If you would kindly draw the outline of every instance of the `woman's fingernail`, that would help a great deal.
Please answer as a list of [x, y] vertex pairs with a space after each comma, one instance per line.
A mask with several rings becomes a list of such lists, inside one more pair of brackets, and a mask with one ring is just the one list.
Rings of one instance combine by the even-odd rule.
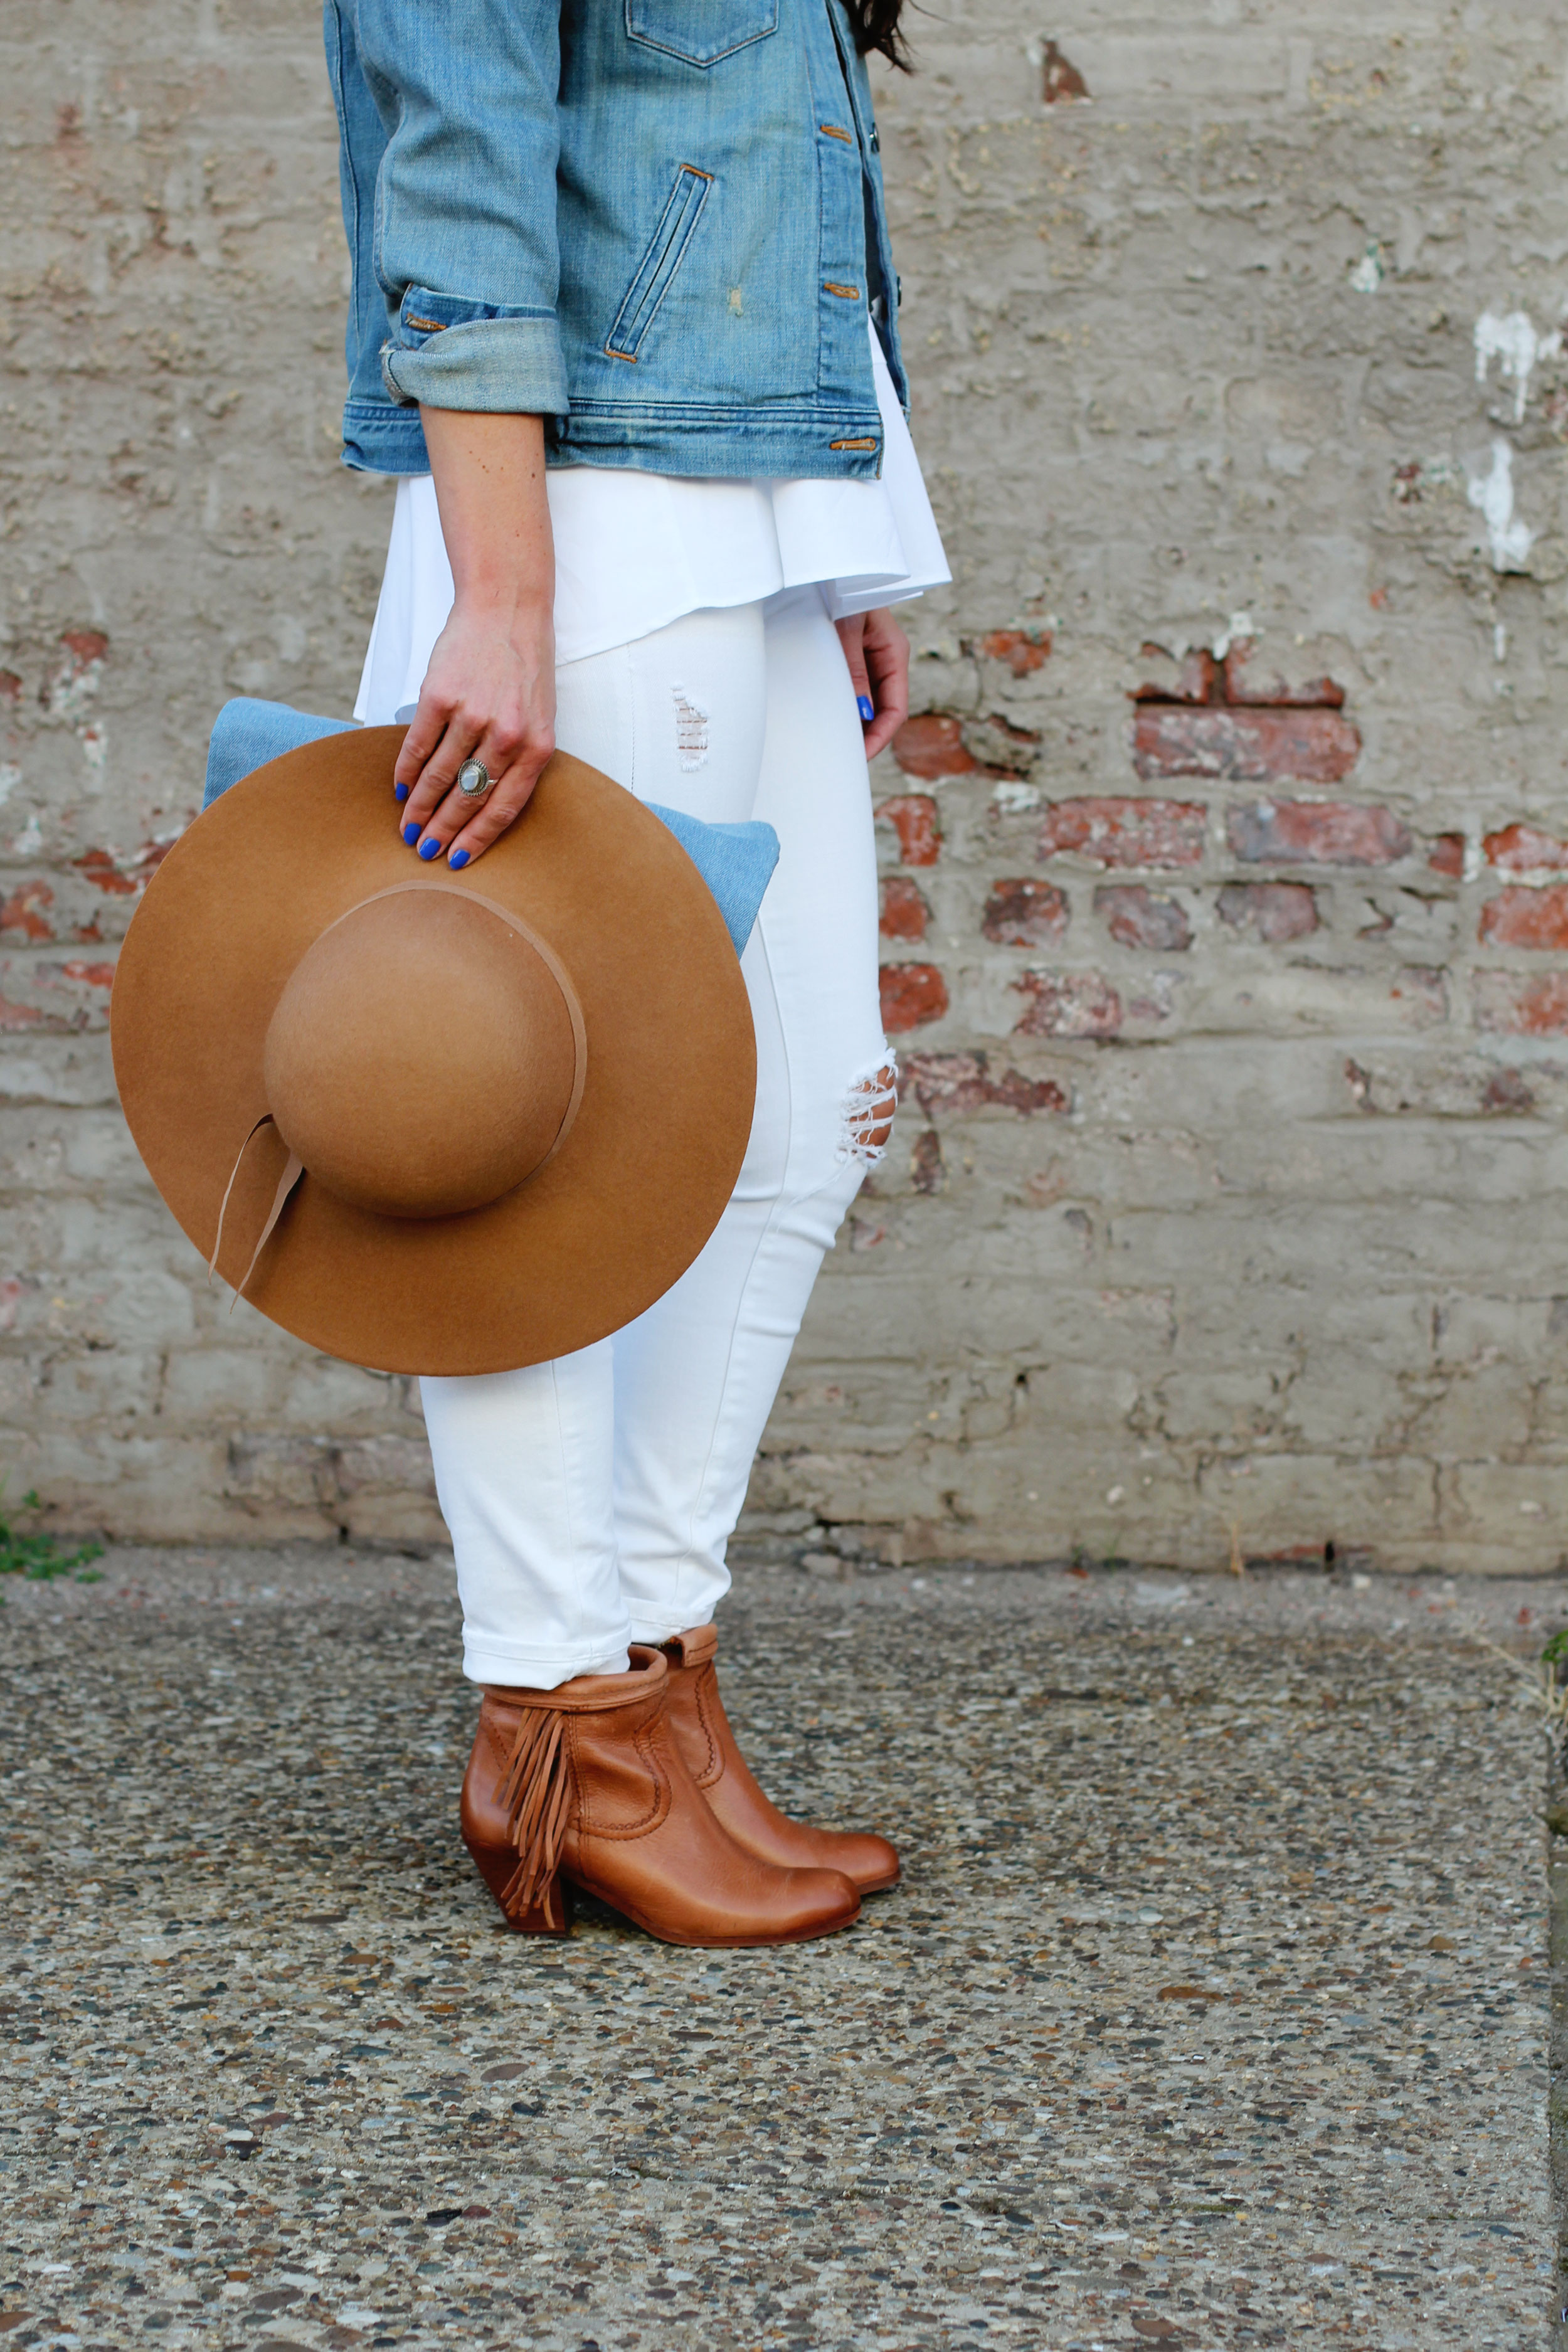
[[402, 838], [410, 845], [416, 844], [419, 838], [421, 828], [416, 823], [410, 822], [402, 827]]
[[400, 802], [405, 801], [408, 796], [410, 788], [405, 784], [395, 782], [394, 790], [395, 798]]
[[433, 836], [420, 842], [418, 845], [418, 854], [422, 860], [428, 862], [440, 855], [442, 845], [438, 839]]
[[449, 853], [448, 862], [450, 866], [455, 869], [463, 868], [469, 861], [470, 853], [464, 848], [455, 848]]
[[874, 719], [876, 715], [875, 707], [868, 697], [863, 695], [857, 697], [857, 707], [863, 722], [868, 726]]

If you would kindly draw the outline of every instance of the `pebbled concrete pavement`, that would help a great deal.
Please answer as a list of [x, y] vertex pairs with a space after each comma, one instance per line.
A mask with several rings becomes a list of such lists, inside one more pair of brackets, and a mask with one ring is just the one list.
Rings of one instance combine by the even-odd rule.
[[1550, 2340], [1544, 1739], [1522, 1679], [1478, 1634], [1528, 1652], [1568, 1612], [1559, 1584], [953, 1571], [841, 1583], [749, 1568], [724, 1613], [723, 1670], [737, 1727], [781, 1801], [890, 1830], [906, 1847], [908, 1880], [839, 1939], [769, 1954], [670, 1951], [599, 1916], [551, 1948], [506, 1936], [458, 1843], [455, 1797], [474, 1706], [458, 1674], [448, 1564], [330, 1550], [110, 1554], [97, 1585], [6, 1583], [1, 1622], [6, 1824], [0, 2017], [8, 2042], [0, 2176], [0, 2336], [7, 2346], [200, 2347], [216, 2352], [527, 2343], [552, 2352], [915, 2347], [1523, 2347]]

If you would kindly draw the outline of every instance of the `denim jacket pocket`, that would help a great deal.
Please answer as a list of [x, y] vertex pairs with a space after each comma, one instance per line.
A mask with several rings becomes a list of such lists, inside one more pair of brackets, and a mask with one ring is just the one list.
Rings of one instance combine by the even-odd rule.
[[643, 342], [681, 262], [712, 185], [713, 176], [693, 165], [680, 165], [668, 200], [634, 278], [622, 301], [604, 347], [607, 357], [636, 362]]
[[695, 66], [705, 68], [777, 31], [780, 0], [625, 0], [627, 37]]

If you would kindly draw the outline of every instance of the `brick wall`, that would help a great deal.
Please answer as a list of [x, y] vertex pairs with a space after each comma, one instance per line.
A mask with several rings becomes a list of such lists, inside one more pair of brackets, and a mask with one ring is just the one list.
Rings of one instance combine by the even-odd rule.
[[[879, 99], [906, 299], [916, 426], [956, 578], [914, 614], [916, 714], [872, 781], [883, 855], [883, 1003], [905, 1067], [899, 1128], [820, 1286], [757, 1469], [751, 1542], [918, 1557], [1338, 1558], [1511, 1569], [1556, 1566], [1568, 1488], [1568, 1271], [1561, 1113], [1568, 1095], [1568, 680], [1564, 674], [1568, 89], [1555, 11], [1388, 5], [1108, 6], [1042, 27], [1008, 0], [915, 20], [923, 71]], [[7, 51], [8, 364], [0, 698], [0, 1082], [5, 1090], [0, 1460], [65, 1522], [165, 1534], [435, 1533], [416, 1402], [403, 1385], [317, 1360], [212, 1292], [141, 1177], [112, 1105], [103, 1028], [116, 941], [149, 871], [194, 808], [211, 710], [234, 690], [347, 709], [385, 541], [387, 492], [334, 469], [342, 268], [330, 123], [309, 10], [205, 1], [137, 16], [73, 0]]]

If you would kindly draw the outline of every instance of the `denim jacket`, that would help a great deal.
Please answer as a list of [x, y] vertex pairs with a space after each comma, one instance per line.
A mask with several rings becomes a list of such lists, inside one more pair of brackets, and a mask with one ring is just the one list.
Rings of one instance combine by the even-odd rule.
[[897, 306], [868, 79], [840, 0], [324, 0], [325, 44], [340, 124], [342, 205], [353, 262], [343, 456], [349, 466], [394, 475], [428, 470], [418, 406], [543, 414], [549, 459], [704, 476], [864, 477], [880, 472], [882, 436], [865, 320], [868, 306], [902, 400]]

